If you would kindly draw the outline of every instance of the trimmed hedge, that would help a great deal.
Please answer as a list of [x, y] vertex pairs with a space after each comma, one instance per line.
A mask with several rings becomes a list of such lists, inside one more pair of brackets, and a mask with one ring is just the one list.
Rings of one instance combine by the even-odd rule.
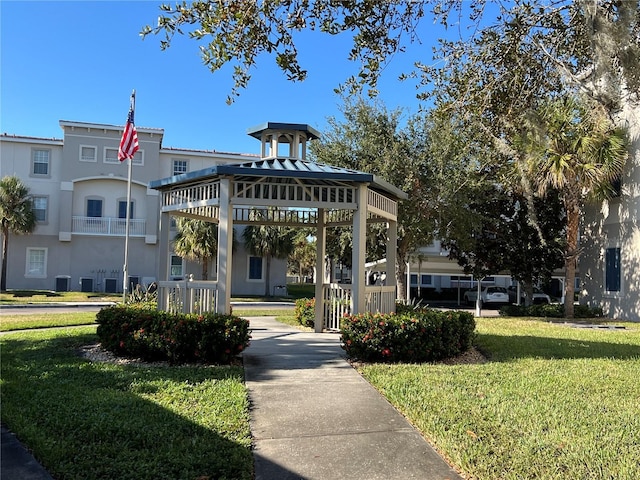
[[368, 313], [345, 316], [342, 322], [341, 334], [342, 346], [350, 359], [371, 362], [430, 362], [452, 357], [468, 350], [471, 346], [474, 338], [475, 322], [472, 313], [460, 311], [440, 311], [425, 308], [408, 313], [396, 314], [376, 314]]
[[250, 344], [249, 321], [236, 316], [208, 313], [200, 315], [192, 314], [173, 314], [142, 306], [126, 305], [102, 308], [97, 315], [97, 333], [103, 347], [117, 355], [141, 358], [147, 361], [166, 360], [173, 364], [201, 362], [205, 363], [228, 364]]
[[295, 301], [295, 307], [294, 312], [295, 318], [299, 324], [304, 326], [313, 328], [315, 324], [315, 298], [302, 298]]
[[[517, 317], [522, 316], [538, 317], [557, 318], [565, 318], [564, 305], [560, 304], [538, 304], [529, 306], [519, 305], [509, 305], [501, 307], [499, 311], [500, 315]], [[574, 318], [595, 318], [604, 316], [603, 311], [601, 307], [591, 307], [583, 305], [574, 305]]]

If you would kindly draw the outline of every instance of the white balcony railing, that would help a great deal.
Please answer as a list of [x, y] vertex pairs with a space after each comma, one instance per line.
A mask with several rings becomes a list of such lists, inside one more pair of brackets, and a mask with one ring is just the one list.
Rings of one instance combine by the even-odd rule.
[[[82, 235], [124, 236], [126, 231], [126, 220], [121, 218], [72, 216], [72, 233]], [[129, 235], [133, 237], [138, 236], [145, 236], [146, 230], [145, 223], [145, 219], [129, 219]]]

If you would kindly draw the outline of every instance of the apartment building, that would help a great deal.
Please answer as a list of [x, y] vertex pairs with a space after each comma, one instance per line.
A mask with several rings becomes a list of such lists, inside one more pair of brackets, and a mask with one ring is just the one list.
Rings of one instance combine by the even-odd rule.
[[596, 204], [587, 205], [581, 238], [582, 253], [579, 262], [583, 280], [580, 291], [581, 302], [594, 306], [602, 306], [609, 317], [640, 321], [640, 108], [628, 107], [623, 113], [631, 144], [630, 155], [621, 179], [618, 197]]
[[[130, 211], [130, 226], [128, 254], [128, 285], [148, 284], [156, 280], [182, 279], [191, 274], [200, 279], [201, 266], [180, 257], [171, 251], [166, 262], [160, 262], [159, 235], [159, 191], [147, 188], [150, 181], [226, 163], [239, 163], [257, 159], [256, 155], [170, 148], [162, 145], [164, 129], [137, 127], [140, 148], [132, 162], [131, 201], [127, 206], [128, 162], [119, 162], [116, 155], [124, 126], [78, 122], [61, 120], [59, 124], [63, 132], [63, 139], [36, 138], [3, 134], [0, 138], [0, 177], [15, 175], [29, 188], [37, 218], [37, 226], [31, 235], [10, 235], [7, 269], [7, 289], [71, 290], [97, 292], [122, 292], [127, 207]], [[256, 264], [262, 263], [244, 251], [240, 242], [233, 269], [232, 293], [239, 295], [260, 295], [264, 293], [264, 270], [256, 273]], [[275, 259], [272, 263], [270, 285], [285, 284], [286, 261]], [[209, 278], [215, 278], [215, 263], [209, 267]], [[158, 271], [162, 264], [168, 264], [168, 271]]]

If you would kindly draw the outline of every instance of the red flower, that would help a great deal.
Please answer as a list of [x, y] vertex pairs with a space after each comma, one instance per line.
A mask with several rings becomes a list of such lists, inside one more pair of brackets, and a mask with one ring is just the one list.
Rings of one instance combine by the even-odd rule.
[[386, 348], [384, 349], [383, 349], [381, 353], [382, 353], [383, 356], [390, 356], [391, 354], [391, 353], [390, 349]]

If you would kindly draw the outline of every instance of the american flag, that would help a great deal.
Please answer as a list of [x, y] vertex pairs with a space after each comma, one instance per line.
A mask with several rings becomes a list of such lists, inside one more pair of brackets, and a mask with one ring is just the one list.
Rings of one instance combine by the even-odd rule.
[[119, 146], [118, 158], [121, 162], [127, 159], [132, 159], [139, 148], [137, 133], [134, 123], [135, 93], [130, 96], [131, 98], [130, 109], [128, 114], [127, 121]]

